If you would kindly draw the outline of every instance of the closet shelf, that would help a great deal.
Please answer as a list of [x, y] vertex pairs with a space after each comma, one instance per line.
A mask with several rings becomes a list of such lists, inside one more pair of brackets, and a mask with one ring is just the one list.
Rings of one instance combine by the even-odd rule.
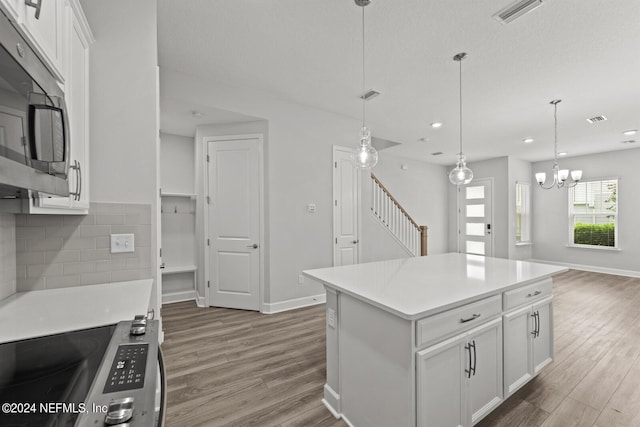
[[193, 272], [197, 271], [197, 267], [194, 265], [187, 265], [183, 266], [166, 267], [162, 270], [162, 274], [172, 274], [189, 272]]
[[166, 192], [162, 191], [161, 193], [161, 197], [181, 197], [194, 199], [197, 197], [196, 194], [190, 193], [167, 192]]

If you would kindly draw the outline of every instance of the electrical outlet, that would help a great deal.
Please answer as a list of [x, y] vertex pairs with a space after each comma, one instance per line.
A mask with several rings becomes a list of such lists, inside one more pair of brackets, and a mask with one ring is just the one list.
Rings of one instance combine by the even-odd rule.
[[135, 247], [134, 244], [134, 234], [111, 234], [111, 253], [115, 253], [134, 252]]
[[301, 273], [298, 278], [298, 282], [299, 284], [303, 284], [304, 282], [304, 277]]
[[327, 323], [329, 327], [335, 328], [335, 310], [331, 308], [328, 308], [327, 311]]

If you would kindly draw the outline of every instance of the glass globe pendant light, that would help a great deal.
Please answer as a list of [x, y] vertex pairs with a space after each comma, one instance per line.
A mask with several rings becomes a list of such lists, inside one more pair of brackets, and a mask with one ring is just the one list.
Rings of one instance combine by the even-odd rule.
[[371, 133], [365, 124], [365, 96], [364, 98], [365, 86], [365, 18], [364, 9], [370, 2], [370, 0], [355, 0], [355, 3], [362, 8], [362, 97], [362, 127], [360, 131], [360, 144], [351, 152], [351, 159], [355, 167], [361, 169], [371, 169], [377, 164], [378, 158], [378, 153], [371, 143]]
[[459, 63], [460, 73], [460, 116], [460, 150], [457, 156], [458, 160], [455, 168], [450, 171], [449, 175], [449, 179], [452, 184], [457, 185], [467, 184], [473, 180], [473, 173], [466, 165], [466, 159], [463, 153], [462, 144], [462, 68], [461, 64], [463, 59], [466, 57], [467, 53], [458, 53], [453, 58], [453, 60]]

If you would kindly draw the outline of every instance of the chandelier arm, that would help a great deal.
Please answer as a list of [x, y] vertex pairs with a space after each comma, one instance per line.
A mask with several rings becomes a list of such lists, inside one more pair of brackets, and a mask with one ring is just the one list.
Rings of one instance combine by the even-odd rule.
[[547, 190], [551, 189], [557, 186], [557, 182], [555, 178], [554, 178], [553, 182], [547, 187], [544, 186], [543, 183], [539, 183], [539, 185], [542, 189]]

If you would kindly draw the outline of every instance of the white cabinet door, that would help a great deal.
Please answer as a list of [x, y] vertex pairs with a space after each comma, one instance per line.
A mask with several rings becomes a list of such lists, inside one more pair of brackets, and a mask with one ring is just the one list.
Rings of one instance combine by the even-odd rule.
[[64, 17], [64, 0], [41, 0], [33, 2], [40, 5], [39, 14], [38, 16], [36, 7], [27, 6], [26, 1], [22, 0], [19, 5], [18, 10], [20, 17], [19, 22], [21, 27], [31, 40], [36, 50], [43, 58], [43, 60], [51, 66], [51, 70], [60, 81], [64, 81], [64, 62], [63, 51], [65, 26]]
[[469, 425], [476, 423], [500, 404], [503, 399], [503, 387], [502, 374], [503, 370], [502, 359], [502, 319], [498, 318], [479, 327], [469, 332], [465, 348], [469, 349], [468, 353], [470, 372], [467, 376], [469, 381], [468, 394], [468, 413], [472, 416]]
[[67, 69], [68, 73], [66, 96], [69, 115], [69, 120], [71, 143], [71, 163], [73, 167], [70, 171], [69, 181], [71, 194], [71, 207], [75, 209], [89, 209], [89, 169], [89, 77], [89, 41], [87, 36], [84, 32], [75, 13], [67, 5], [67, 12], [71, 24], [70, 31]]
[[505, 398], [507, 397], [532, 378], [533, 374], [530, 360], [532, 341], [531, 337], [532, 327], [531, 306], [527, 306], [509, 313], [503, 316], [504, 340], [504, 386]]
[[553, 360], [553, 322], [552, 299], [549, 298], [533, 305], [532, 311], [534, 322], [534, 330], [535, 334], [531, 335], [533, 344], [533, 369], [534, 375], [536, 374]]
[[417, 395], [418, 427], [452, 427], [465, 426], [467, 421], [465, 396], [466, 380], [464, 372], [468, 365], [467, 350], [465, 349], [466, 333], [458, 336], [428, 348], [417, 353], [417, 376], [418, 386]]
[[93, 40], [91, 34], [86, 33], [86, 26], [81, 25], [80, 20], [84, 19], [81, 11], [75, 11], [68, 3], [65, 7], [65, 20], [69, 22], [68, 33], [65, 38], [65, 42], [67, 53], [67, 78], [65, 86], [65, 97], [68, 118], [70, 145], [70, 166], [68, 179], [70, 196], [66, 197], [52, 196], [41, 193], [35, 203], [31, 202], [30, 212], [46, 214], [87, 214], [89, 206], [89, 62], [89, 46]]
[[14, 22], [18, 22], [20, 9], [24, 6], [24, 0], [0, 0], [0, 4], [5, 12], [7, 12], [9, 18]]

